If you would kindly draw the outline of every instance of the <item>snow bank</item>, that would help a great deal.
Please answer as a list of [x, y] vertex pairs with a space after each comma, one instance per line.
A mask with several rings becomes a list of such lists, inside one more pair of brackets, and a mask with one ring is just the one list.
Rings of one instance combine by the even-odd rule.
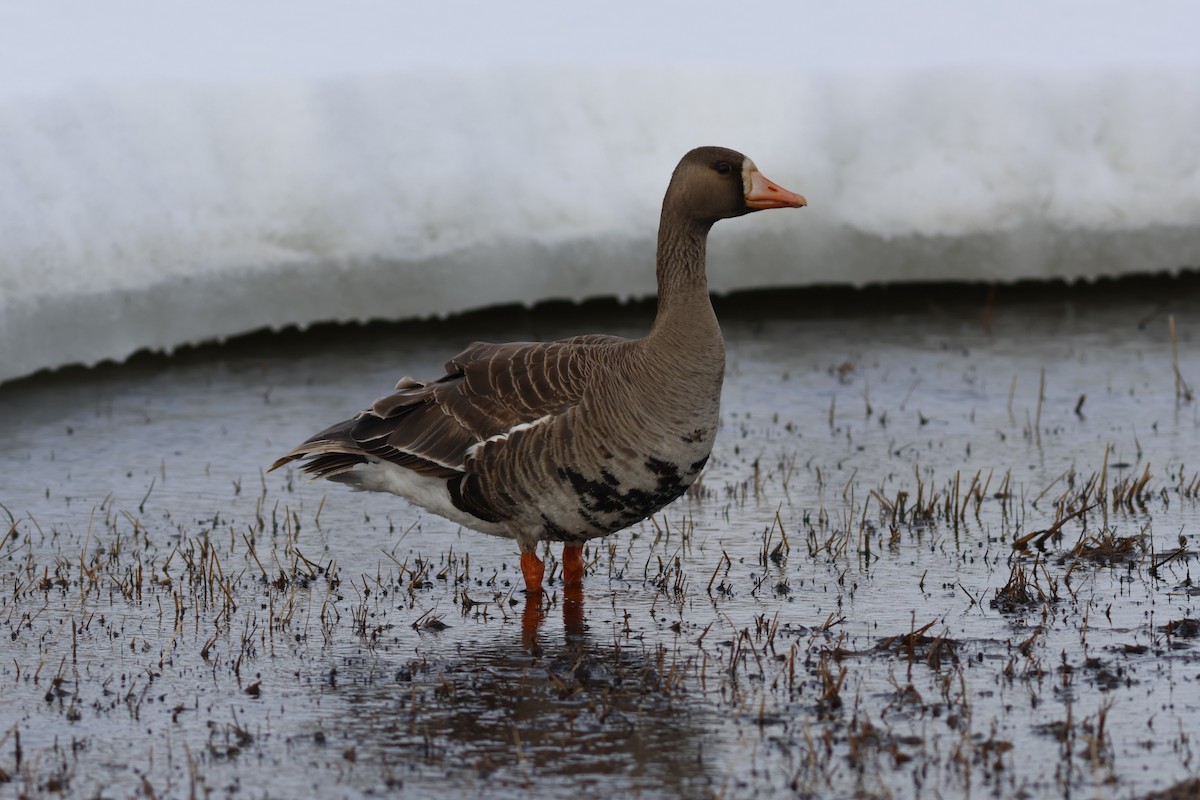
[[656, 208], [679, 155], [700, 143], [743, 149], [773, 179], [808, 196], [810, 209], [759, 215], [717, 226], [710, 251], [711, 285], [719, 291], [762, 286], [958, 279], [1084, 278], [1200, 266], [1200, 50], [1193, 45], [1200, 9], [1184, 2], [1056, 4], [1052, 7], [986, 8], [950, 2], [760, 3], [741, 13], [724, 4], [612, 2], [587, 10], [546, 3], [447, 3], [420, 9], [385, 2], [148, 4], [116, 1], [102, 4], [52, 2], [0, 8], [0, 381], [68, 363], [86, 363], [290, 324], [441, 314], [505, 302], [651, 293]]

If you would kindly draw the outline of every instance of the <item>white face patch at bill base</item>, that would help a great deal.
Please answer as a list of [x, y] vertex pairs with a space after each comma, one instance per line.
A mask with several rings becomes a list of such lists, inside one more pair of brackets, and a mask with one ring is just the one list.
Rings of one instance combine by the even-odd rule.
[[749, 196], [753, 188], [753, 175], [758, 172], [758, 168], [750, 158], [746, 158], [743, 162], [742, 176], [743, 182], [743, 192], [744, 196]]

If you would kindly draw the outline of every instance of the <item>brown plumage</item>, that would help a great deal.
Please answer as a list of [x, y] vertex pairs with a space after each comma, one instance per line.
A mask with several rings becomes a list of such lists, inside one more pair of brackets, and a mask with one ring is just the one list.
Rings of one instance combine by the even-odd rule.
[[593, 334], [547, 343], [473, 344], [445, 364], [445, 376], [428, 383], [404, 377], [392, 393], [355, 417], [322, 431], [274, 463], [271, 469], [304, 458], [303, 472], [369, 490], [391, 492], [470, 528], [517, 540], [528, 591], [541, 590], [542, 566], [533, 551], [540, 540], [564, 541], [564, 581], [577, 584], [582, 578], [581, 543], [614, 532], [649, 516], [681, 495], [700, 473], [715, 440], [724, 367], [723, 339], [706, 290], [705, 253], [707, 234], [716, 221], [762, 209], [804, 206], [804, 199], [766, 180], [747, 157], [725, 148], [705, 147], [688, 152], [677, 166], [663, 202], [657, 258], [658, 312], [650, 332], [640, 340]]

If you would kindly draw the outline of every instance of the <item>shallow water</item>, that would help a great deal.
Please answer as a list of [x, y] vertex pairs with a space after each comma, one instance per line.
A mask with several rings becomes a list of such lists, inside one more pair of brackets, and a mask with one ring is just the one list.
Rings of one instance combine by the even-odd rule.
[[261, 470], [306, 435], [363, 407], [406, 373], [429, 377], [466, 341], [546, 338], [599, 329], [633, 336], [648, 325], [649, 307], [606, 304], [499, 311], [443, 322], [291, 333], [0, 386], [0, 677], [0, 794], [98, 796], [358, 797], [402, 790], [406, 796], [572, 797], [587, 789], [623, 797], [1133, 797], [1200, 775], [1194, 744], [1200, 705], [1195, 586], [1200, 403], [1184, 394], [1199, 377], [1200, 291], [1188, 279], [1083, 288], [971, 288], [757, 294], [721, 303], [729, 356], [721, 435], [699, 487], [653, 520], [592, 545], [583, 597], [565, 596], [553, 576], [545, 606], [526, 606], [512, 543], [462, 530], [392, 499]]

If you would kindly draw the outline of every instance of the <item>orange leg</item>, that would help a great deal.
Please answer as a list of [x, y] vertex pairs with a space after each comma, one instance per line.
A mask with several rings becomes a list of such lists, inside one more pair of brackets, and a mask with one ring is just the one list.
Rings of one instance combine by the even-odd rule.
[[562, 569], [564, 586], [571, 587], [582, 585], [584, 568], [582, 550], [582, 545], [564, 545], [562, 553]]
[[544, 564], [533, 551], [521, 553], [521, 565], [527, 594], [540, 594], [542, 590], [542, 582], [544, 574]]

